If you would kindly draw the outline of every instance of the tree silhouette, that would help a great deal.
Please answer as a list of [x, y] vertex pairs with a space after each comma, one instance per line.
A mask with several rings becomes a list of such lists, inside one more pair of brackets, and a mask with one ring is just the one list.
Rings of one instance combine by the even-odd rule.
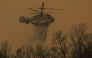
[[88, 34], [86, 34], [84, 38], [85, 38], [84, 50], [83, 53], [84, 55], [82, 56], [86, 56], [83, 58], [92, 58], [92, 32]]
[[33, 45], [27, 45], [26, 48], [26, 58], [33, 58], [31, 57], [35, 58], [34, 55], [34, 50], [32, 46]]
[[2, 43], [1, 46], [0, 53], [0, 57], [5, 58], [10, 58], [11, 56], [11, 46], [9, 46], [8, 41], [6, 41]]
[[42, 45], [44, 44], [37, 44], [35, 47], [35, 51], [34, 49], [35, 54], [35, 58], [50, 58], [50, 52], [48, 48], [48, 47]]
[[66, 42], [66, 38], [67, 40], [66, 35], [62, 35], [64, 34], [60, 31], [59, 31], [53, 34], [52, 46], [53, 44], [53, 46], [58, 45], [56, 47], [52, 47], [53, 50], [54, 48], [53, 52], [54, 50], [56, 55], [57, 52], [57, 57], [62, 57], [62, 54], [64, 58], [66, 58], [66, 56], [68, 52], [69, 48]]
[[[72, 51], [73, 53], [72, 53], [73, 55], [72, 56], [74, 55], [74, 57], [76, 57], [76, 58], [83, 58], [83, 45], [84, 45], [84, 40], [86, 39], [84, 38], [86, 33], [85, 33], [87, 28], [87, 25], [83, 23], [77, 25], [74, 25], [72, 27], [68, 37], [69, 36], [72, 41], [73, 44], [73, 50]], [[75, 55], [74, 54], [75, 54]]]

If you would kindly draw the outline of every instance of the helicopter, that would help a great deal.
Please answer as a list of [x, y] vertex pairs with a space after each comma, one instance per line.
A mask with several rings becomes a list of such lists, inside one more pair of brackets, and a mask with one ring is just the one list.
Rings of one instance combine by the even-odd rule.
[[[42, 6], [41, 8], [37, 8], [37, 9], [41, 9], [41, 11], [38, 11], [31, 8], [27, 8], [33, 11], [38, 12], [36, 13], [28, 13], [31, 14], [39, 14], [39, 16], [43, 16], [43, 14], [47, 14], [43, 12], [43, 9], [47, 9], [54, 10], [63, 10], [65, 9], [61, 9], [51, 8], [44, 8], [44, 4], [45, 4], [43, 1]], [[51, 12], [49, 13], [53, 13], [55, 12]]]
[[[29, 14], [39, 14], [36, 17], [40, 17], [40, 18], [43, 18], [44, 16], [47, 17], [49, 19], [52, 17], [49, 14], [43, 12], [44, 9], [50, 9], [50, 10], [64, 10], [64, 9], [56, 9], [56, 8], [44, 8], [44, 5], [45, 3], [43, 2], [41, 8], [37, 8], [37, 9], [41, 9], [41, 11], [38, 11], [31, 8], [27, 8], [37, 13], [29, 13]], [[26, 24], [29, 24], [30, 22], [32, 22], [32, 19], [31, 18], [25, 18], [24, 16], [19, 17], [19, 22], [24, 23], [25, 22]], [[50, 12], [50, 13], [54, 13], [54, 12]], [[40, 21], [40, 22], [44, 22], [44, 21]], [[50, 20], [47, 20], [47, 21], [50, 21]], [[51, 22], [53, 22], [52, 20]], [[34, 18], [35, 18], [35, 15]], [[42, 16], [43, 16], [43, 17]], [[39, 19], [38, 19], [39, 20]]]

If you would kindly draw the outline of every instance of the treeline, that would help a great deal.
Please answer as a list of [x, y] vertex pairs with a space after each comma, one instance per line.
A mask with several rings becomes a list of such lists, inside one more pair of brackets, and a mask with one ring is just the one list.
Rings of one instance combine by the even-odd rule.
[[88, 33], [87, 33], [86, 29], [87, 31], [87, 25], [84, 23], [83, 23], [76, 25], [72, 25], [72, 26], [68, 33], [67, 34], [63, 34], [63, 33], [62, 31], [58, 31], [54, 33], [53, 34], [52, 42], [52, 46], [49, 48], [43, 44], [40, 43], [38, 44], [34, 47], [31, 45], [24, 45], [16, 50], [14, 53], [12, 52], [11, 47], [8, 43], [7, 41], [6, 41], [1, 44], [0, 51], [0, 58], [92, 58], [92, 32]]

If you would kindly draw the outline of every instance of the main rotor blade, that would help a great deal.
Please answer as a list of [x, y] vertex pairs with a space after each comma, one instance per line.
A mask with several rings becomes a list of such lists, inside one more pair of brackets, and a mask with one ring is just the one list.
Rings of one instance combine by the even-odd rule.
[[49, 8], [43, 8], [46, 9], [57, 10], [63, 10], [65, 9], [61, 9]]
[[42, 9], [44, 7], [44, 3], [42, 3]]
[[51, 13], [57, 13], [55, 12], [48, 12]]
[[42, 3], [41, 11], [41, 15], [43, 11], [44, 3]]
[[56, 10], [63, 10], [65, 9], [61, 9], [51, 8], [37, 8], [40, 9], [45, 9]]
[[31, 14], [40, 14], [38, 13], [28, 13]]
[[27, 8], [36, 12], [40, 12], [35, 10], [33, 10], [35, 9]]

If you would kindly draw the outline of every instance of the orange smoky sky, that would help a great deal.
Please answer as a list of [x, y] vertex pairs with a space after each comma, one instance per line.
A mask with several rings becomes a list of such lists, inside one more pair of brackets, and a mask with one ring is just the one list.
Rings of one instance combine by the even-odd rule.
[[31, 24], [20, 23], [19, 21], [19, 17], [21, 16], [30, 17], [30, 18], [36, 14], [28, 14], [31, 13], [35, 13], [27, 8], [32, 8], [36, 10], [40, 11], [39, 9], [35, 9], [35, 7], [39, 7], [37, 8], [41, 7], [41, 6], [43, 2], [45, 3], [44, 7], [49, 8], [65, 9], [63, 10], [44, 10], [45, 13], [52, 12], [56, 12], [54, 13], [49, 14], [55, 18], [55, 22], [51, 23], [49, 29], [48, 27], [48, 31], [47, 35], [48, 33], [46, 40], [48, 41], [45, 41], [49, 43], [47, 44], [51, 44], [52, 36], [53, 33], [60, 30], [64, 32], [64, 33], [68, 32], [68, 30], [72, 24], [85, 23], [88, 25], [88, 31], [91, 31], [92, 29], [92, 25], [91, 27], [92, 23], [92, 0], [0, 0], [0, 43], [5, 41], [6, 39], [12, 47], [13, 49], [22, 46], [20, 45], [31, 43], [31, 41], [30, 40], [33, 35], [34, 31], [34, 25], [30, 23]]

